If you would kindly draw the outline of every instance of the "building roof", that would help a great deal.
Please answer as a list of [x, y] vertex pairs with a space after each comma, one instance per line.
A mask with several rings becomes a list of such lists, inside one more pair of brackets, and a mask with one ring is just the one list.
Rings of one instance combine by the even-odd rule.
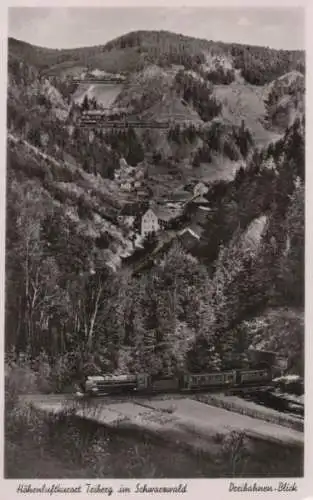
[[157, 205], [152, 207], [148, 210], [152, 210], [159, 220], [166, 222], [167, 222], [181, 215], [181, 211], [180, 207], [169, 207]]
[[197, 187], [205, 188], [207, 192], [208, 190], [208, 188], [206, 184], [205, 184], [201, 181], [199, 181], [199, 182], [195, 184], [194, 189]]
[[200, 225], [196, 224], [198, 223], [194, 223], [189, 226], [194, 232], [200, 236], [201, 236], [204, 231], [204, 228]]
[[181, 190], [174, 191], [170, 196], [171, 199], [173, 200], [177, 200], [177, 201], [181, 200], [183, 201], [187, 200], [191, 197], [191, 193], [187, 191], [180, 189]]
[[200, 196], [195, 197], [192, 201], [193, 203], [198, 204], [208, 204], [208, 200], [202, 196], [198, 195]]
[[149, 213], [153, 213], [154, 216], [158, 217], [156, 211], [152, 208], [148, 208], [144, 213], [142, 216], [143, 217], [147, 215]]
[[202, 227], [201, 229], [200, 226], [194, 225], [192, 225], [182, 230], [180, 233], [181, 236], [185, 234], [189, 234], [198, 240], [200, 239], [202, 231]]

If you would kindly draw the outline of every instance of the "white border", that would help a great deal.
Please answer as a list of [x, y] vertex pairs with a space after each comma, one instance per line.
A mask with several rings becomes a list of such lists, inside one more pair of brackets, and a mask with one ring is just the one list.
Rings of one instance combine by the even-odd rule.
[[[0, 250], [0, 273], [1, 279], [0, 310], [2, 335], [0, 337], [1, 346], [0, 350], [4, 353], [4, 280], [5, 268], [4, 253], [5, 231], [5, 196], [6, 148], [7, 132], [6, 127], [7, 53], [7, 8], [32, 6], [43, 7], [78, 7], [82, 6], [123, 7], [139, 6], [150, 7], [194, 7], [198, 6], [221, 7], [306, 7], [306, 61], [307, 81], [306, 142], [306, 221], [313, 220], [313, 205], [310, 194], [313, 189], [313, 158], [310, 137], [312, 137], [313, 119], [311, 108], [312, 98], [311, 93], [312, 79], [313, 35], [311, 39], [312, 25], [309, 21], [313, 19], [311, 2], [288, 0], [283, 1], [271, 0], [256, 1], [250, 0], [221, 0], [217, 1], [201, 0], [158, 0], [105, 0], [88, 2], [88, 0], [38, 0], [34, 1], [20, 0], [7, 0], [0, 8], [1, 57], [0, 62], [1, 73], [0, 86], [1, 117], [0, 124], [0, 146], [2, 154], [0, 184], [0, 215], [1, 219], [0, 232], [1, 245]], [[313, 392], [312, 372], [311, 368], [312, 344], [310, 332], [310, 327], [313, 323], [313, 313], [310, 307], [310, 294], [312, 282], [312, 272], [310, 264], [310, 258], [312, 254], [312, 230], [307, 222], [306, 227], [306, 307], [305, 316], [306, 332], [305, 336], [306, 376], [306, 393], [305, 402], [306, 406], [305, 429], [305, 460], [304, 479], [295, 479], [298, 486], [298, 493], [281, 493], [282, 498], [290, 497], [301, 500], [313, 500], [313, 423], [312, 398], [308, 395]], [[188, 482], [188, 494], [178, 495], [178, 498], [217, 499], [229, 498], [228, 488], [231, 479], [153, 480], [99, 480], [88, 481], [96, 484], [111, 485], [116, 489], [122, 484], [134, 488], [138, 481], [142, 484], [146, 482], [151, 486], [171, 485]], [[3, 464], [4, 454], [2, 445], [0, 456], [2, 474], [0, 488], [0, 496], [4, 499], [12, 499], [21, 498], [21, 494], [16, 494], [16, 487], [21, 481], [3, 479]], [[22, 483], [31, 483], [34, 488], [43, 484], [61, 483], [65, 486], [84, 484], [85, 480], [26, 480]], [[242, 498], [248, 498], [252, 495], [266, 495], [272, 498], [279, 493], [238, 493], [231, 496], [238, 495]], [[4, 387], [4, 369], [3, 356], [0, 356], [0, 386]], [[257, 484], [277, 486], [277, 480], [265, 479], [260, 479]], [[3, 432], [4, 391], [1, 390], [1, 428]], [[90, 495], [57, 495], [57, 498], [84, 498]], [[138, 498], [138, 494], [128, 494], [127, 499]], [[246, 480], [234, 479], [238, 485]], [[169, 496], [159, 494], [161, 499]], [[249, 484], [253, 483], [253, 479], [249, 478]], [[139, 497], [152, 496], [143, 494]], [[32, 498], [36, 495], [26, 495]], [[113, 494], [111, 498], [118, 496]], [[176, 495], [170, 495], [171, 499]]]

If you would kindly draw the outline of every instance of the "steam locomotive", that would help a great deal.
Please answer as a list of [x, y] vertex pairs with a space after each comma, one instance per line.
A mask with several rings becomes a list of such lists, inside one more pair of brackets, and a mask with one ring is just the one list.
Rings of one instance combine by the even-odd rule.
[[169, 392], [192, 392], [211, 389], [239, 387], [253, 385], [269, 385], [272, 380], [272, 374], [270, 368], [264, 368], [256, 370], [232, 370], [228, 371], [204, 374], [183, 374], [172, 378], [166, 377], [167, 378], [154, 377], [147, 374], [129, 375], [113, 376], [109, 375], [97, 376], [88, 376], [83, 384], [83, 392], [87, 395], [115, 394], [120, 393], [144, 393], [142, 394]]

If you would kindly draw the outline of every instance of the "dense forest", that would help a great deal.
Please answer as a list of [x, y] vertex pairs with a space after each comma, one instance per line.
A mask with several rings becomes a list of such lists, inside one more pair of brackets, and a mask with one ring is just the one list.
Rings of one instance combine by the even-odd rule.
[[[97, 255], [97, 247], [75, 234], [64, 218], [62, 207], [56, 210], [50, 197], [32, 181], [23, 179], [24, 173], [17, 174], [11, 161], [8, 166], [7, 293], [7, 345], [36, 358], [45, 352], [52, 370], [57, 370], [59, 387], [77, 368], [77, 363], [94, 361], [100, 369], [125, 372], [141, 370], [169, 374], [178, 369], [212, 370], [242, 365], [251, 338], [249, 331], [242, 330], [241, 321], [268, 305], [303, 307], [304, 198], [303, 181], [304, 143], [300, 142], [297, 149], [292, 145], [297, 141], [299, 123], [286, 133], [283, 158], [278, 173], [265, 169], [256, 157], [246, 170], [240, 170], [232, 184], [219, 183], [212, 187], [216, 205], [213, 217], [208, 221], [205, 235], [196, 257], [189, 255], [177, 242], [159, 264], [146, 271], [139, 277], [131, 278], [121, 272], [111, 273]], [[269, 214], [268, 229], [261, 247], [246, 249], [239, 228], [244, 228], [261, 213]], [[286, 249], [287, 234], [290, 250]], [[89, 271], [93, 255], [93, 269]]]
[[[300, 51], [276, 50], [265, 47], [224, 43], [198, 39], [165, 31], [137, 31], [129, 33], [109, 42], [105, 45], [62, 50], [35, 47], [15, 39], [9, 39], [9, 48], [13, 61], [26, 61], [41, 71], [52, 71], [77, 65], [97, 67], [108, 65], [112, 71], [115, 63], [117, 71], [120, 65], [119, 61], [122, 51], [127, 56], [128, 62], [122, 61], [129, 67], [124, 69], [139, 70], [145, 63], [150, 63], [166, 66], [174, 64], [182, 65], [187, 69], [200, 69], [205, 60], [204, 51], [215, 55], [230, 56], [234, 58], [234, 67], [241, 70], [245, 79], [250, 83], [257, 85], [263, 85], [292, 70], [304, 71], [304, 54]], [[218, 67], [215, 73], [207, 75], [209, 80], [222, 83], [230, 83], [232, 79], [232, 72], [223, 72]]]

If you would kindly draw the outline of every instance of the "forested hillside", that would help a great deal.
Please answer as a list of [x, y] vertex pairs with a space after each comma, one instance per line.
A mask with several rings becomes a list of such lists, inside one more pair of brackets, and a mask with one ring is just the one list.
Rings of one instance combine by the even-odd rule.
[[[88, 66], [109, 71], [128, 71], [131, 64], [135, 66], [130, 69], [139, 69], [146, 61], [161, 66], [172, 64], [182, 65], [187, 69], [193, 69], [207, 62], [206, 56], [218, 55], [222, 58], [231, 57], [234, 61], [234, 68], [243, 71], [243, 76], [249, 83], [263, 85], [292, 70], [304, 71], [304, 55], [302, 51], [275, 50], [264, 47], [224, 43], [198, 39], [165, 31], [139, 31], [126, 34], [104, 45], [63, 50], [35, 47], [29, 44], [13, 39], [9, 39], [9, 49], [14, 60], [22, 60], [42, 70], [57, 72], [76, 66]], [[219, 83], [230, 83], [231, 77], [223, 74]], [[209, 74], [211, 79], [216, 81], [217, 75], [211, 71]], [[215, 69], [215, 71], [222, 74], [223, 64]]]
[[[39, 48], [13, 39], [9, 40], [8, 128], [6, 270], [6, 350], [8, 364], [17, 363], [35, 373], [38, 381], [45, 379], [45, 390], [61, 391], [84, 372], [135, 373], [141, 370], [154, 374], [173, 374], [179, 370], [208, 371], [247, 366], [247, 348], [260, 344], [262, 337], [259, 327], [265, 316], [267, 324], [263, 342], [291, 357], [290, 371], [303, 374], [304, 246], [305, 120], [304, 54], [299, 51], [277, 51], [267, 48], [210, 42], [165, 32], [142, 32], [128, 34], [102, 46], [65, 50]], [[204, 197], [209, 209], [202, 223], [201, 239], [190, 249], [176, 236], [160, 255], [138, 273], [133, 273], [123, 260], [136, 252], [135, 242], [141, 217], [151, 202], [170, 199], [175, 192], [195, 185], [200, 179], [209, 188]], [[105, 87], [95, 93], [71, 77], [96, 69], [126, 75], [128, 85], [117, 89], [112, 106], [116, 115], [122, 109], [128, 118], [171, 121], [168, 130], [126, 128], [121, 130], [79, 128], [77, 120], [83, 109], [105, 109]], [[144, 172], [139, 192], [124, 191], [115, 179], [123, 161], [137, 172]], [[184, 214], [185, 227], [198, 223], [197, 209], [188, 202]], [[274, 311], [292, 311], [292, 323]], [[135, 216], [136, 222], [132, 227], [127, 222], [124, 213]], [[271, 320], [275, 323], [271, 339]]]

